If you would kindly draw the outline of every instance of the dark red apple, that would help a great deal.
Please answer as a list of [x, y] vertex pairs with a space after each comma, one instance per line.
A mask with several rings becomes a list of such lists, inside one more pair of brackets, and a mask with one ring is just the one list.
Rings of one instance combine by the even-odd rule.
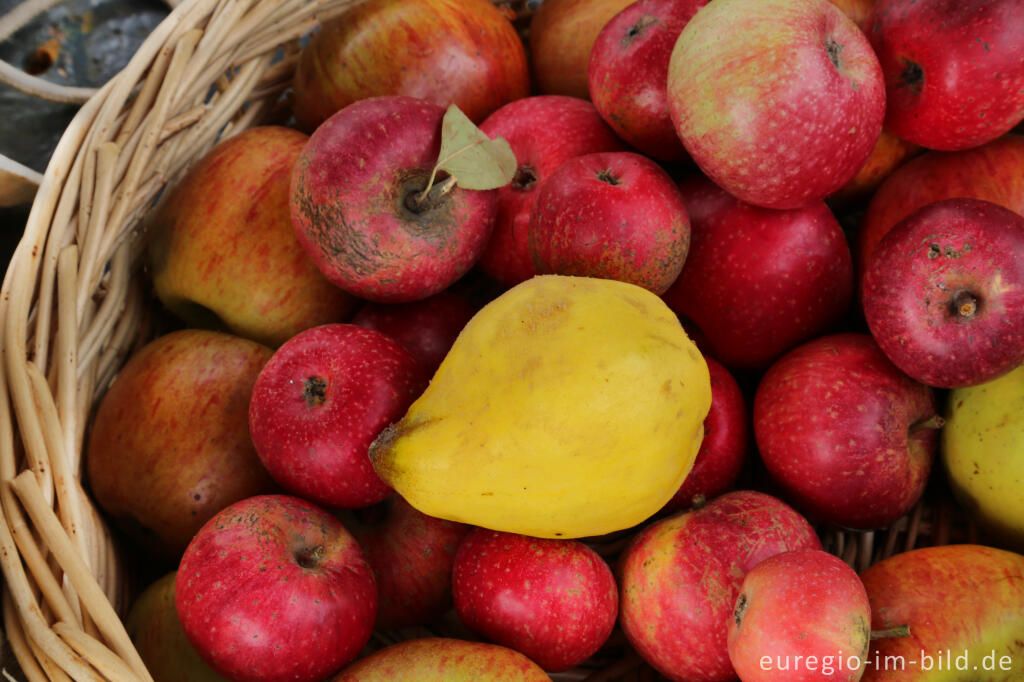
[[377, 606], [377, 595], [373, 574], [357, 542], [337, 519], [309, 502], [283, 494], [248, 498], [225, 508], [199, 530], [183, 555], [175, 584], [176, 607], [184, 631], [200, 655], [223, 675], [239, 682], [315, 681], [324, 679], [355, 658], [370, 638]]
[[871, 633], [871, 608], [865, 588], [856, 572], [839, 558], [820, 550], [801, 550], [778, 554], [763, 561], [749, 571], [743, 581], [728, 631], [728, 648], [730, 659], [739, 677], [745, 682], [858, 682], [865, 668]]
[[300, 127], [311, 132], [334, 113], [359, 100], [377, 96], [402, 95], [425, 99], [443, 108], [454, 102], [476, 123], [503, 104], [527, 96], [530, 90], [528, 64], [524, 46], [509, 19], [488, 0], [370, 0], [353, 4], [318, 30], [303, 50], [295, 74], [293, 108]]
[[391, 490], [376, 474], [367, 455], [369, 447], [383, 429], [400, 418], [425, 387], [427, 378], [419, 362], [395, 340], [377, 331], [349, 324], [330, 324], [303, 331], [281, 346], [263, 368], [255, 382], [249, 407], [250, 432], [259, 457], [270, 474], [284, 489], [311, 501], [331, 507], [358, 508], [382, 501]]
[[679, 275], [688, 252], [690, 236], [689, 218], [680, 192], [668, 174], [654, 162], [634, 152], [586, 154], [563, 163], [541, 186], [531, 215], [529, 241], [531, 257], [539, 273], [596, 277], [632, 283], [659, 294], [663, 293]]
[[615, 624], [618, 608], [618, 593], [611, 569], [599, 555], [580, 541], [545, 539], [475, 528], [465, 537], [456, 554], [453, 576], [453, 593], [456, 610], [464, 625], [496, 643], [520, 651], [547, 671], [556, 672], [571, 668], [591, 656], [605, 643]]
[[759, 452], [771, 476], [782, 486], [785, 498], [814, 519], [839, 526], [866, 529], [886, 526], [904, 515], [916, 503], [924, 489], [935, 455], [941, 421], [937, 417], [936, 399], [931, 389], [909, 378], [889, 362], [870, 335], [850, 333], [820, 337], [789, 352], [768, 370], [758, 387], [754, 403], [754, 432]]
[[877, 0], [869, 35], [884, 73], [886, 93], [886, 126], [897, 136], [927, 148], [947, 151], [972, 148], [993, 140], [1014, 128], [1024, 117], [1024, 10], [1019, 0]]
[[863, 279], [862, 300], [866, 321], [879, 346], [896, 366], [920, 382], [945, 389], [987, 383], [1024, 363], [1024, 248], [1024, 216], [992, 203], [976, 199], [960, 198], [937, 201], [915, 212], [893, 228], [876, 246]]
[[384, 517], [377, 521], [367, 521], [360, 512], [359, 520], [364, 522], [351, 526], [351, 531], [359, 542], [374, 573], [378, 590], [377, 629], [390, 629], [426, 625], [452, 606], [452, 568], [459, 543], [470, 529], [467, 525], [431, 517], [418, 511], [396, 493], [383, 502], [383, 509], [369, 508], [366, 513], [380, 513]]
[[750, 438], [749, 414], [739, 385], [726, 368], [714, 359], [705, 355], [705, 360], [709, 370], [711, 390], [711, 408], [704, 422], [704, 436], [693, 466], [680, 488], [664, 509], [670, 511], [685, 509], [715, 497], [732, 487], [739, 475], [744, 462]]
[[498, 189], [497, 214], [491, 238], [479, 261], [480, 269], [504, 286], [511, 287], [537, 274], [530, 255], [528, 241], [530, 214], [540, 186], [555, 169], [568, 159], [590, 153], [625, 150], [625, 146], [604, 121], [589, 101], [566, 96], [548, 95], [525, 98], [512, 102], [497, 110], [480, 125], [480, 129], [490, 137], [502, 137], [508, 141], [518, 161], [518, 171], [511, 184]]
[[703, 177], [695, 177], [680, 184], [691, 222], [691, 249], [681, 275], [662, 297], [674, 311], [691, 319], [704, 333], [708, 342], [708, 353], [731, 369], [763, 369], [789, 348], [831, 329], [846, 313], [853, 293], [853, 276], [850, 252], [841, 227], [827, 206], [820, 201], [801, 209], [782, 211], [759, 208], [738, 200]]
[[745, 574], [757, 564], [775, 554], [796, 549], [821, 549], [820, 541], [808, 522], [784, 502], [763, 493], [737, 490], [720, 496], [701, 509], [671, 516], [652, 524], [637, 534], [621, 557], [618, 572], [621, 597], [619, 622], [630, 643], [645, 660], [670, 679], [694, 682], [727, 682], [736, 679], [727, 651], [727, 628]]
[[677, 134], [669, 113], [666, 84], [671, 53], [680, 33], [690, 19], [709, 0], [639, 0], [613, 17], [599, 33], [591, 52], [588, 68], [588, 81], [590, 96], [596, 108], [618, 135], [644, 154], [662, 161], [680, 161], [687, 158], [687, 154]]
[[368, 303], [362, 307], [352, 319], [350, 323], [383, 333], [395, 339], [418, 360], [428, 376], [433, 374], [447, 353], [458, 334], [475, 313], [474, 309], [465, 299], [448, 291], [443, 291], [426, 299], [404, 304], [390, 304]]
[[426, 187], [439, 154], [444, 110], [436, 105], [410, 97], [390, 96], [360, 100], [335, 114], [314, 132], [296, 163], [292, 178], [290, 203], [292, 219], [300, 243], [330, 282], [359, 297], [380, 302], [398, 303], [422, 299], [442, 291], [468, 271], [481, 254], [493, 227], [496, 205], [496, 192], [455, 188], [445, 194], [432, 195], [423, 203], [415, 199]]

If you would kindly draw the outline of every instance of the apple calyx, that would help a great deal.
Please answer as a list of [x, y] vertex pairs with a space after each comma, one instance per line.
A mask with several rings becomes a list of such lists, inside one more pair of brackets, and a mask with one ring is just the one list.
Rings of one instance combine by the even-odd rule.
[[530, 189], [536, 184], [538, 177], [536, 171], [532, 166], [524, 164], [519, 167], [511, 183], [513, 188], [525, 191]]
[[301, 567], [307, 569], [316, 568], [326, 555], [326, 548], [322, 545], [316, 545], [315, 547], [298, 550], [295, 554], [296, 563]]
[[964, 290], [960, 290], [954, 295], [951, 301], [950, 307], [952, 315], [966, 321], [972, 319], [978, 311], [979, 301], [971, 292]]
[[885, 639], [907, 637], [910, 635], [910, 629], [908, 624], [904, 624], [888, 628], [870, 631], [870, 641]]
[[901, 83], [915, 94], [920, 94], [923, 89], [924, 79], [924, 75], [922, 67], [917, 63], [905, 58], [903, 58], [904, 66], [899, 78]]
[[611, 169], [605, 169], [600, 171], [596, 174], [598, 179], [599, 180], [613, 186], [617, 186], [622, 183], [619, 178], [614, 175]]
[[326, 399], [326, 393], [327, 381], [321, 377], [315, 376], [311, 376], [304, 380], [303, 395], [303, 399], [310, 410], [323, 404]]
[[923, 419], [913, 423], [909, 428], [909, 433], [914, 434], [926, 430], [941, 429], [945, 423], [945, 419], [937, 414], [925, 419]]

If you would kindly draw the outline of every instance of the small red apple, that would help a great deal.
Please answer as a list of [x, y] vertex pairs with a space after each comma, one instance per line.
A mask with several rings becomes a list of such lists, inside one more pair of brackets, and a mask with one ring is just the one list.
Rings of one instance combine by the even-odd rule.
[[745, 682], [857, 682], [864, 672], [871, 634], [871, 608], [865, 588], [856, 572], [836, 556], [820, 550], [803, 550], [780, 553], [763, 561], [749, 571], [743, 581], [733, 614], [729, 620], [728, 645], [729, 657], [739, 677]]
[[547, 671], [556, 672], [567, 670], [593, 655], [606, 641], [614, 626], [618, 609], [618, 593], [611, 569], [597, 553], [579, 541], [534, 538], [516, 534], [475, 528], [464, 538], [456, 555], [453, 573], [453, 593], [456, 610], [463, 623], [494, 642], [520, 651]]
[[640, 0], [621, 11], [603, 27], [592, 48], [588, 68], [588, 85], [591, 98], [601, 115], [620, 137], [646, 155], [662, 161], [679, 161], [689, 158], [669, 115], [666, 85], [670, 56], [679, 34], [690, 19], [709, 0]]
[[175, 584], [176, 608], [186, 635], [201, 656], [218, 671], [236, 682], [319, 681], [332, 674], [357, 656], [370, 637], [378, 602], [373, 574], [356, 541], [336, 518], [307, 501], [281, 494], [248, 498], [225, 508], [200, 529], [183, 555]]
[[548, 95], [531, 97], [513, 101], [497, 110], [480, 125], [480, 129], [490, 137], [502, 137], [508, 141], [518, 161], [517, 173], [511, 184], [498, 189], [497, 212], [494, 228], [487, 246], [479, 261], [479, 268], [505, 287], [511, 287], [537, 274], [530, 255], [528, 241], [530, 214], [541, 185], [564, 161], [584, 154], [625, 150], [625, 146], [601, 117], [590, 102], [573, 97]]
[[606, 278], [633, 283], [660, 295], [677, 279], [687, 255], [690, 237], [689, 217], [682, 197], [676, 185], [662, 168], [646, 157], [630, 152], [588, 154], [566, 161], [541, 186], [531, 216], [529, 238], [530, 252], [538, 273]]
[[1024, 227], [1024, 216], [992, 203], [978, 199], [958, 198], [934, 202], [908, 216], [876, 245], [863, 279], [862, 302], [867, 323], [879, 346], [896, 366], [917, 380], [934, 387], [951, 388], [974, 385], [993, 380], [1024, 363]]
[[754, 403], [754, 431], [759, 452], [771, 476], [783, 487], [786, 499], [813, 518], [840, 526], [866, 529], [887, 526], [908, 512], [924, 490], [935, 456], [938, 440], [937, 404], [932, 390], [902, 373], [886, 358], [870, 335], [850, 333], [820, 337], [787, 353], [766, 372], [757, 390]]
[[461, 277], [479, 259], [494, 224], [496, 194], [493, 190], [477, 191], [457, 187], [421, 202], [415, 200], [426, 188], [440, 150], [443, 109], [425, 101], [400, 95], [360, 100], [335, 114], [314, 132], [295, 165], [291, 188], [291, 216], [300, 243], [330, 281], [356, 296], [373, 301], [392, 303], [415, 301], [440, 292]]
[[249, 425], [256, 451], [267, 470], [284, 489], [316, 503], [335, 507], [356, 508], [382, 501], [391, 490], [376, 474], [368, 457], [369, 446], [386, 426], [399, 419], [426, 386], [426, 374], [416, 359], [395, 340], [379, 332], [349, 324], [322, 325], [296, 335], [277, 350], [256, 379], [249, 408]]

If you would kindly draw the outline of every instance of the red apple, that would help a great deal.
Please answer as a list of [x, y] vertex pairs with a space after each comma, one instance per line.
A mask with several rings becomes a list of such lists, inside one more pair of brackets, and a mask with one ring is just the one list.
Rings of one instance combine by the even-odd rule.
[[350, 324], [322, 325], [296, 335], [275, 352], [256, 380], [249, 409], [249, 426], [258, 455], [269, 473], [286, 490], [313, 502], [332, 507], [356, 508], [370, 505], [385, 499], [392, 490], [376, 475], [368, 456], [369, 446], [388, 425], [398, 420], [426, 386], [426, 374], [417, 360], [395, 340], [377, 331]]
[[974, 682], [998, 682], [1024, 679], [1024, 560], [1024, 555], [978, 545], [948, 545], [916, 549], [890, 557], [867, 569], [861, 576], [871, 604], [873, 628], [880, 631], [908, 625], [910, 636], [881, 638], [873, 641], [863, 682], [879, 682], [896, 679], [908, 682], [927, 682], [941, 680], [970, 680]]
[[534, 81], [540, 93], [566, 95], [584, 99], [589, 99], [587, 75], [588, 63], [595, 40], [606, 23], [635, 0], [545, 0], [538, 8], [530, 23], [529, 42]]
[[378, 590], [377, 629], [388, 629], [427, 625], [452, 605], [452, 570], [459, 543], [469, 530], [470, 526], [428, 516], [416, 510], [398, 495], [393, 495], [382, 503], [384, 509], [371, 508], [366, 512], [383, 514], [383, 518], [377, 521], [352, 526], [353, 534], [359, 542], [374, 573]]
[[959, 150], [979, 146], [1008, 132], [1024, 118], [1024, 11], [1019, 0], [877, 0], [869, 35], [884, 72], [886, 95], [886, 126], [899, 137], [924, 147], [942, 150]]
[[557, 672], [567, 670], [593, 655], [606, 641], [615, 624], [618, 608], [618, 594], [614, 577], [606, 562], [590, 548], [578, 541], [545, 539], [475, 528], [464, 538], [456, 555], [453, 573], [453, 594], [456, 611], [464, 624], [494, 642], [520, 651], [547, 671]]
[[754, 491], [735, 491], [720, 496], [701, 509], [671, 516], [652, 524], [637, 534], [621, 557], [618, 572], [621, 597], [619, 622], [630, 643], [647, 662], [671, 679], [692, 682], [724, 682], [736, 679], [727, 652], [727, 628], [745, 574], [769, 556], [796, 549], [821, 549], [820, 541], [809, 523], [789, 506], [773, 497]]
[[712, 180], [747, 203], [778, 209], [798, 208], [820, 200], [842, 187], [862, 167], [880, 133], [885, 109], [884, 85], [879, 64], [866, 37], [844, 13], [826, 0], [715, 0], [696, 14], [681, 32], [671, 57], [668, 80], [669, 109], [678, 133], [692, 158]]
[[709, 370], [711, 390], [711, 408], [704, 422], [704, 436], [692, 469], [675, 495], [665, 506], [664, 510], [673, 511], [689, 508], [702, 501], [711, 499], [731, 488], [739, 476], [746, 454], [750, 438], [749, 434], [748, 413], [743, 395], [737, 382], [725, 367], [711, 357], [704, 355]]
[[591, 51], [588, 67], [588, 85], [591, 98], [601, 115], [620, 137], [645, 154], [662, 161], [681, 161], [688, 157], [669, 114], [666, 85], [670, 56], [679, 34], [690, 19], [709, 0], [638, 0], [611, 19], [600, 32]]
[[875, 246], [894, 225], [918, 209], [937, 200], [958, 197], [966, 197], [987, 200], [1024, 215], [1024, 136], [1014, 134], [1004, 136], [980, 147], [958, 152], [928, 152], [912, 160], [897, 170], [879, 186], [868, 205], [857, 239], [857, 258], [858, 270], [862, 275]]
[[247, 413], [254, 382], [273, 351], [261, 344], [220, 332], [183, 330], [164, 335], [138, 350], [123, 367], [101, 401], [92, 424], [86, 460], [87, 480], [96, 501], [138, 545], [164, 559], [177, 560], [195, 533], [214, 514], [237, 500], [276, 489], [273, 481], [261, 464], [250, 438]]
[[390, 304], [369, 303], [363, 306], [352, 319], [350, 323], [383, 333], [395, 339], [418, 360], [428, 376], [432, 375], [449, 350], [456, 337], [475, 312], [474, 308], [463, 298], [447, 290], [422, 300], [403, 304]]
[[935, 387], [952, 388], [974, 385], [990, 381], [1024, 363], [1024, 225], [1024, 217], [998, 205], [978, 199], [957, 198], [938, 201], [914, 212], [891, 230], [876, 246], [863, 278], [862, 301], [867, 323], [878, 344], [895, 365], [918, 381]]
[[370, 638], [377, 606], [377, 595], [373, 574], [354, 538], [337, 519], [309, 502], [282, 494], [247, 498], [217, 513], [197, 534], [182, 557], [176, 581], [176, 606], [184, 631], [201, 656], [219, 672], [237, 682], [315, 681], [324, 679], [355, 658]]
[[739, 677], [745, 682], [812, 682], [827, 680], [838, 682], [857, 682], [864, 672], [870, 639], [871, 608], [865, 588], [857, 574], [839, 558], [820, 550], [802, 550], [778, 554], [765, 560], [749, 571], [744, 579], [728, 629], [728, 648], [730, 659]]
[[691, 222], [691, 248], [681, 275], [662, 297], [674, 311], [693, 320], [708, 339], [708, 353], [731, 369], [764, 369], [787, 349], [829, 330], [845, 315], [852, 297], [853, 275], [849, 248], [839, 223], [824, 203], [820, 201], [798, 210], [780, 211], [759, 208], [736, 199], [704, 178], [698, 177], [682, 183], [681, 188]]
[[518, 171], [512, 183], [498, 189], [497, 212], [494, 228], [489, 242], [479, 261], [480, 269], [504, 286], [511, 287], [537, 274], [530, 255], [528, 241], [530, 214], [540, 186], [555, 169], [568, 159], [590, 153], [624, 150], [623, 143], [603, 120], [591, 103], [572, 97], [549, 95], [524, 98], [505, 105], [491, 115], [479, 127], [490, 137], [502, 137], [508, 141], [518, 161]]
[[424, 190], [439, 155], [443, 110], [436, 105], [410, 97], [392, 96], [361, 100], [336, 113], [314, 132], [295, 165], [291, 188], [291, 215], [299, 241], [329, 280], [352, 294], [372, 301], [396, 303], [422, 299], [443, 290], [467, 272], [481, 254], [494, 223], [496, 192], [455, 189], [421, 203], [412, 200]]
[[921, 496], [934, 460], [938, 439], [937, 405], [932, 390], [906, 376], [887, 359], [870, 335], [849, 333], [820, 337], [789, 352], [773, 365], [760, 381], [754, 401], [754, 433], [760, 455], [773, 479], [781, 485], [787, 499], [810, 516], [827, 523], [854, 528], [878, 528], [890, 524], [908, 512]]
[[323, 26], [304, 48], [295, 72], [293, 108], [300, 127], [311, 132], [334, 113], [359, 100], [384, 95], [404, 95], [423, 99], [443, 108], [454, 102], [476, 123], [503, 104], [527, 96], [530, 90], [528, 64], [523, 43], [505, 15], [487, 0], [371, 0], [355, 3]]
[[689, 249], [690, 229], [686, 207], [676, 185], [663, 169], [647, 158], [630, 152], [588, 154], [566, 161], [541, 185], [531, 216], [529, 232], [530, 252], [538, 273], [606, 278], [636, 284], [658, 294], [663, 293], [679, 275]]

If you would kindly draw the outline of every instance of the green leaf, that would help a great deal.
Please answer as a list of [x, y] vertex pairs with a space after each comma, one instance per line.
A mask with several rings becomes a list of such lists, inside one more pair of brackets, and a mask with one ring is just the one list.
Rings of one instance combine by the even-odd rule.
[[502, 137], [491, 139], [476, 126], [454, 103], [447, 110], [443, 120], [442, 129], [441, 149], [434, 173], [443, 170], [453, 177], [459, 187], [472, 190], [487, 190], [504, 186], [511, 182], [517, 170], [518, 162], [508, 142]]

